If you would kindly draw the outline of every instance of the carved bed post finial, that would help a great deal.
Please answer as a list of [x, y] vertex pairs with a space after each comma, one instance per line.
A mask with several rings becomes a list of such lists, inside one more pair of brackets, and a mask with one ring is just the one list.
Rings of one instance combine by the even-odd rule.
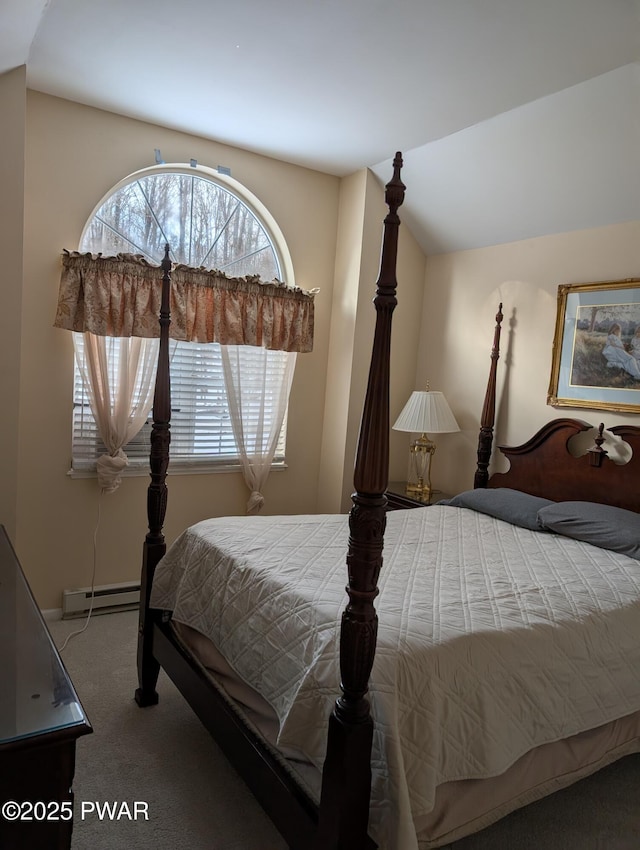
[[152, 543], [165, 543], [162, 530], [166, 513], [167, 499], [166, 478], [169, 460], [170, 428], [171, 407], [170, 402], [169, 343], [171, 262], [169, 255], [170, 248], [166, 243], [164, 256], [161, 266], [163, 273], [160, 318], [160, 345], [154, 397], [150, 456], [151, 482], [149, 486], [147, 507], [149, 532], [146, 539]]
[[490, 372], [481, 417], [481, 424], [478, 441], [477, 458], [477, 467], [474, 479], [474, 488], [486, 488], [488, 481], [488, 468], [492, 452], [493, 432], [495, 417], [497, 364], [500, 353], [500, 344], [501, 324], [503, 319], [502, 308], [502, 303], [500, 303], [496, 317], [496, 322], [491, 358]]
[[374, 600], [378, 593], [377, 582], [382, 563], [383, 539], [386, 521], [386, 490], [388, 482], [389, 436], [389, 369], [392, 314], [396, 305], [396, 271], [399, 219], [397, 211], [404, 199], [405, 187], [400, 178], [402, 155], [396, 153], [393, 177], [386, 187], [385, 198], [389, 211], [384, 221], [383, 245], [375, 298], [376, 322], [371, 363], [355, 463], [353, 505], [349, 518], [350, 533], [347, 559], [348, 573], [348, 603], [342, 617], [340, 644], [341, 693], [330, 716], [327, 752], [323, 774], [321, 807], [320, 838], [323, 850], [346, 848], [357, 850], [369, 846], [367, 834], [371, 783], [371, 752], [373, 726], [367, 694], [368, 684], [376, 649], [377, 621]]
[[601, 467], [603, 460], [609, 453], [601, 447], [605, 440], [603, 436], [604, 424], [600, 423], [598, 430], [598, 434], [595, 440], [595, 447], [589, 449], [589, 462], [592, 467]]
[[151, 481], [148, 488], [147, 505], [148, 531], [144, 542], [141, 578], [141, 592], [137, 659], [139, 687], [134, 697], [141, 707], [158, 703], [158, 696], [155, 688], [159, 671], [159, 662], [153, 657], [152, 636], [152, 615], [149, 609], [150, 594], [156, 566], [166, 550], [163, 528], [167, 504], [167, 491], [166, 480], [169, 458], [171, 402], [170, 397], [170, 378], [169, 345], [171, 266], [170, 248], [167, 243], [161, 267], [163, 272], [160, 317], [160, 343], [154, 395], [150, 455], [150, 469]]

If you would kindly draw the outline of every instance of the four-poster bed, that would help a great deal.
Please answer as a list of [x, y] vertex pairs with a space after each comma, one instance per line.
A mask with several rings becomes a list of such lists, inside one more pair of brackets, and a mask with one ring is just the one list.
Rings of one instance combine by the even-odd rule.
[[[539, 515], [559, 501], [589, 500], [636, 512], [640, 429], [625, 426], [610, 430], [630, 443], [635, 453], [626, 467], [612, 463], [598, 442], [594, 451], [575, 459], [567, 449], [570, 438], [590, 426], [567, 418], [550, 422], [522, 447], [503, 450], [512, 464], [508, 473], [489, 476], [502, 310], [498, 312], [478, 449], [477, 489], [448, 504], [388, 513], [385, 509], [388, 467], [390, 330], [395, 302], [398, 213], [404, 194], [399, 153], [385, 194], [388, 206], [376, 298], [376, 330], [355, 467], [353, 505], [348, 521], [340, 516], [227, 518], [203, 522], [185, 532], [167, 554], [162, 529], [166, 508], [170, 421], [168, 350], [170, 261], [164, 258], [160, 353], [154, 409], [148, 506], [149, 528], [144, 547], [136, 700], [142, 707], [157, 703], [155, 684], [162, 665], [250, 787], [288, 843], [295, 850], [382, 847], [391, 850], [438, 846], [468, 833], [638, 747], [640, 735], [640, 686], [628, 672], [599, 690], [557, 701], [562, 689], [588, 691], [593, 671], [622, 656], [631, 671], [639, 658], [628, 635], [638, 623], [640, 571], [628, 555], [540, 529]], [[601, 654], [585, 658], [584, 645], [601, 640]], [[348, 535], [346, 600], [344, 594], [344, 552]], [[567, 521], [547, 513], [549, 528]]]

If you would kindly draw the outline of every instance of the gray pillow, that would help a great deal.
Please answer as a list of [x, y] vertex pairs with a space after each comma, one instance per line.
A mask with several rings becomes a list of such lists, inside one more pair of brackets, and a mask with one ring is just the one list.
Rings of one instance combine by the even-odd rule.
[[466, 491], [448, 500], [444, 500], [438, 503], [458, 507], [463, 507], [487, 514], [515, 525], [529, 529], [538, 531], [542, 530], [538, 522], [538, 513], [541, 508], [555, 504], [550, 500], [538, 497], [519, 491], [508, 488], [479, 488]]
[[579, 501], [553, 503], [538, 512], [538, 520], [543, 528], [571, 538], [583, 541], [599, 547], [625, 554], [640, 560], [640, 514], [620, 508], [596, 503]]

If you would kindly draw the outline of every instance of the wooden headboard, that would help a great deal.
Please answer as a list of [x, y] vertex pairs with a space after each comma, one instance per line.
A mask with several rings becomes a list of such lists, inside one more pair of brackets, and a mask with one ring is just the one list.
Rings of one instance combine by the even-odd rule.
[[508, 472], [492, 474], [488, 482], [488, 488], [507, 487], [557, 501], [577, 500], [602, 503], [640, 512], [640, 427], [628, 425], [615, 426], [607, 430], [629, 444], [633, 453], [628, 463], [616, 463], [609, 458], [606, 449], [606, 441], [603, 435], [604, 425], [600, 425], [593, 447], [584, 455], [577, 457], [570, 452], [568, 445], [571, 438], [595, 426], [571, 418], [560, 418], [548, 422], [526, 443], [515, 447], [499, 446], [499, 450], [511, 462]]

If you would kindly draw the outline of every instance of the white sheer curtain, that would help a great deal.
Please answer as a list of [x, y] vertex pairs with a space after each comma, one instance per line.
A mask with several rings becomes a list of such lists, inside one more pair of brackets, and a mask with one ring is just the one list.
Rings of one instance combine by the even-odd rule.
[[73, 338], [77, 364], [88, 394], [91, 407], [100, 435], [108, 453], [97, 459], [98, 482], [102, 492], [110, 493], [115, 491], [121, 483], [121, 474], [128, 461], [123, 448], [141, 429], [147, 418], [152, 406], [159, 343], [159, 339], [123, 338], [96, 336], [90, 333], [79, 334], [74, 333]]
[[221, 345], [222, 361], [231, 421], [246, 484], [251, 493], [247, 506], [247, 514], [259, 513], [264, 503], [264, 498], [261, 492], [268, 477], [286, 412], [296, 361], [296, 353], [251, 346]]

